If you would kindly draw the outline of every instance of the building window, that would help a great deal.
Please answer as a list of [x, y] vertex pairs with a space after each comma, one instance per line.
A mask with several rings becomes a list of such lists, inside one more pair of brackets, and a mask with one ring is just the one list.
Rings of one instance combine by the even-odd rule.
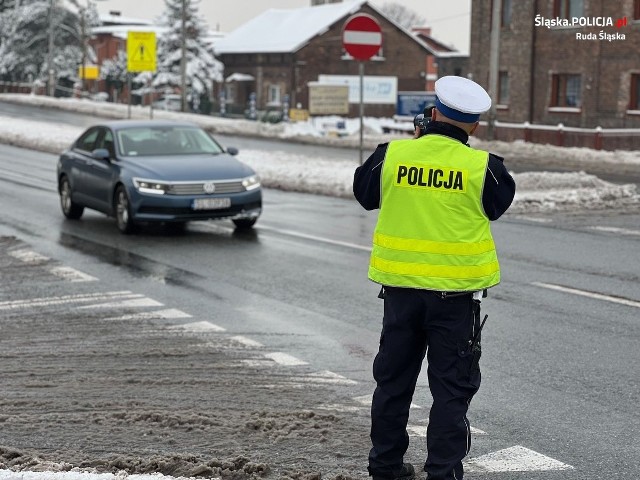
[[501, 21], [501, 26], [503, 27], [511, 25], [512, 8], [512, 4], [511, 0], [502, 0]]
[[[511, 24], [512, 10], [512, 0], [501, 0], [500, 23], [501, 27], [506, 27]], [[494, 0], [489, 1], [489, 20], [490, 18], [489, 28], [492, 29], [493, 27], [493, 16]]]
[[574, 17], [582, 17], [584, 13], [584, 0], [554, 0], [554, 16], [562, 18], [570, 19]]
[[552, 76], [552, 88], [551, 107], [564, 107], [581, 108], [582, 104], [581, 99], [581, 75], [571, 74], [557, 74]]
[[631, 74], [631, 84], [630, 101], [629, 110], [640, 110], [640, 74]]
[[225, 85], [225, 94], [226, 102], [230, 103], [234, 103], [236, 100], [237, 89], [235, 83], [228, 83], [226, 84]]
[[281, 95], [280, 85], [275, 85], [271, 84], [273, 85], [269, 85], [268, 92], [268, 103], [272, 105], [279, 104], [280, 104], [281, 100], [280, 93]]
[[635, 0], [634, 3], [634, 19], [636, 20], [640, 20], [640, 0]]
[[499, 71], [498, 88], [498, 104], [503, 105], [509, 105], [509, 75], [507, 71]]

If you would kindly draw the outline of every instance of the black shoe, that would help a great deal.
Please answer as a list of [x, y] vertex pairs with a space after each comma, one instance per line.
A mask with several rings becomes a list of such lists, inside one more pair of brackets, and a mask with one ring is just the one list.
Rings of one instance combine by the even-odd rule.
[[415, 471], [413, 465], [409, 463], [403, 463], [401, 467], [397, 469], [393, 469], [384, 471], [372, 471], [369, 467], [369, 473], [373, 480], [415, 480]]

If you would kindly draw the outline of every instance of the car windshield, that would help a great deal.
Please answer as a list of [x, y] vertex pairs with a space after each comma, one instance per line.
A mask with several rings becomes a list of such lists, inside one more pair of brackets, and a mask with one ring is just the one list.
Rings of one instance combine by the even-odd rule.
[[120, 151], [126, 156], [145, 156], [203, 154], [218, 154], [224, 151], [222, 147], [207, 133], [202, 129], [186, 126], [141, 126], [118, 130], [116, 135]]

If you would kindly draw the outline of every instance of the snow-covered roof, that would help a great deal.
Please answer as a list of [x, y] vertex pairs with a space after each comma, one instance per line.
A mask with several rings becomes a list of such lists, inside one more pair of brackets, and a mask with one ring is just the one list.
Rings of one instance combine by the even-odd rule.
[[99, 18], [102, 25], [151, 25], [153, 22], [150, 20], [137, 18], [127, 17], [123, 17], [119, 15], [114, 15], [110, 13], [108, 14], [100, 14]]
[[452, 52], [436, 52], [434, 55], [439, 58], [454, 58], [458, 57], [460, 58], [469, 57], [469, 54], [464, 52], [454, 51], [450, 51]]
[[255, 80], [255, 77], [251, 75], [242, 73], [234, 73], [230, 75], [225, 79], [225, 82], [242, 81], [251, 81]]
[[293, 9], [269, 9], [236, 29], [215, 45], [216, 54], [241, 53], [275, 53], [294, 52], [303, 46], [312, 38], [324, 32], [340, 19], [358, 11], [366, 1], [359, 0]]
[[128, 35], [128, 32], [155, 32], [157, 36], [165, 31], [167, 27], [160, 27], [152, 24], [144, 25], [131, 24], [129, 25], [118, 25], [94, 27], [90, 30], [93, 35], [106, 34], [116, 37], [126, 39]]
[[270, 9], [241, 26], [229, 34], [215, 45], [216, 54], [249, 53], [286, 53], [295, 52], [306, 44], [312, 38], [323, 33], [340, 20], [359, 11], [365, 3], [379, 15], [395, 26], [423, 48], [432, 54], [436, 55], [438, 51], [420, 38], [387, 16], [378, 8], [364, 0], [345, 0], [344, 2], [292, 9]]

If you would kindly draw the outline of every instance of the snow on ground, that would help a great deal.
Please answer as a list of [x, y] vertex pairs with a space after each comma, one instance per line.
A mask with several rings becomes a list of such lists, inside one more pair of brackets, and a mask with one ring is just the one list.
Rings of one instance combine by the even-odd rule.
[[[565, 148], [521, 142], [487, 142], [471, 137], [471, 146], [491, 151], [505, 157], [509, 166], [521, 159], [537, 162], [543, 167], [555, 164], [568, 164], [577, 168], [575, 173], [530, 172], [514, 174], [517, 185], [516, 198], [510, 212], [533, 212], [564, 211], [604, 208], [623, 208], [640, 205], [640, 197], [634, 184], [620, 185], [610, 183], [578, 170], [591, 165], [610, 164], [612, 169], [640, 173], [640, 153], [636, 151], [599, 151], [583, 148]], [[297, 154], [276, 150], [268, 152], [241, 148], [238, 158], [256, 169], [266, 187], [350, 198], [353, 173], [359, 162], [359, 156], [355, 150], [353, 161], [341, 160], [305, 153]], [[186, 119], [216, 133], [293, 141], [311, 144], [357, 148], [359, 144], [359, 119], [345, 119], [338, 117], [317, 117], [305, 122], [271, 124], [240, 119], [233, 119], [159, 111], [154, 111], [154, 118]], [[66, 148], [84, 130], [79, 127], [10, 118], [0, 112], [0, 142], [56, 153]], [[73, 111], [98, 117], [126, 118], [128, 110], [126, 105], [71, 99], [55, 99], [41, 96], [0, 94], [0, 101], [10, 101]], [[379, 143], [398, 138], [399, 134], [382, 134], [382, 128], [395, 122], [391, 119], [368, 118], [364, 119], [364, 148], [366, 156]], [[150, 113], [148, 107], [132, 106], [130, 118], [147, 119]], [[345, 128], [337, 128], [340, 121]]]

